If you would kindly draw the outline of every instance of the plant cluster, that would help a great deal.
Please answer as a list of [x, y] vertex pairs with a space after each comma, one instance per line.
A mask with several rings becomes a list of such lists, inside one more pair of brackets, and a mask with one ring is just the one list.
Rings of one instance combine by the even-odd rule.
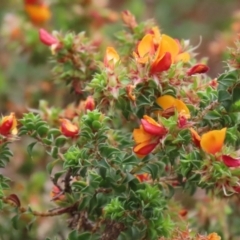
[[[63, 214], [68, 216], [68, 227], [73, 230], [68, 235], [68, 240], [83, 239], [100, 239], [104, 240], [125, 239], [196, 239], [221, 240], [220, 236], [215, 233], [201, 235], [190, 231], [184, 217], [187, 212], [174, 210], [173, 202], [178, 205], [177, 200], [173, 198], [175, 191], [187, 191], [193, 194], [199, 187], [215, 197], [228, 198], [237, 195], [240, 191], [239, 125], [240, 109], [240, 79], [239, 60], [240, 44], [238, 39], [234, 48], [230, 49], [226, 71], [213, 80], [206, 74], [209, 68], [204, 61], [197, 61], [194, 47], [186, 40], [177, 40], [163, 33], [153, 20], [139, 23], [129, 11], [123, 11], [121, 16], [126, 28], [116, 34], [116, 42], [102, 52], [100, 46], [83, 32], [77, 34], [73, 33], [49, 32], [42, 28], [38, 31], [40, 42], [50, 48], [52, 71], [56, 85], [63, 82], [68, 90], [82, 101], [80, 105], [74, 104], [69, 115], [69, 109], [58, 110], [54, 107], [49, 107], [46, 102], [41, 102], [38, 113], [26, 112], [22, 118], [17, 119], [14, 112], [1, 118], [0, 125], [0, 167], [5, 168], [14, 155], [10, 149], [11, 143], [21, 144], [21, 139], [28, 136], [31, 141], [26, 150], [31, 157], [34, 148], [41, 146], [51, 159], [47, 165], [46, 170], [52, 182], [51, 198], [58, 207], [47, 212], [39, 212], [29, 207], [22, 207], [20, 193], [4, 194], [11, 180], [1, 174], [0, 180], [0, 205], [3, 210], [9, 206], [15, 208], [15, 214], [12, 220], [15, 226], [21, 215], [26, 214], [36, 217], [57, 217]], [[33, 13], [34, 9], [27, 5], [27, 11], [34, 22], [39, 23], [40, 19]], [[42, 17], [49, 18], [46, 7], [41, 5]]]

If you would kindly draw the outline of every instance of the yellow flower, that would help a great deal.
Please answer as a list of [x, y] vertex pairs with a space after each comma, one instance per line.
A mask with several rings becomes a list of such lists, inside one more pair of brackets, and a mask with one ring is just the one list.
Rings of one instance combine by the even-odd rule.
[[223, 146], [226, 134], [226, 132], [227, 128], [224, 128], [220, 130], [216, 130], [210, 131], [202, 135], [200, 143], [201, 147], [205, 152], [210, 154], [214, 154], [220, 151], [222, 151], [221, 150]]
[[107, 47], [106, 52], [104, 58], [104, 64], [105, 66], [111, 68], [109, 69], [113, 69], [115, 65], [120, 59], [120, 58], [116, 50], [112, 47]]
[[185, 103], [180, 100], [173, 97], [169, 95], [165, 95], [160, 97], [156, 99], [156, 101], [159, 106], [163, 109], [163, 113], [162, 111], [157, 111], [161, 114], [162, 114], [166, 111], [167, 113], [169, 110], [173, 110], [170, 112], [174, 113], [175, 109], [181, 116], [183, 116], [187, 119], [189, 119], [191, 117], [190, 112], [188, 108], [185, 104]]
[[161, 35], [158, 27], [154, 27], [151, 29], [151, 33], [147, 33], [142, 39], [139, 43], [136, 50], [133, 54], [136, 60], [140, 63], [144, 64], [150, 61], [150, 67], [151, 65], [150, 72], [151, 74], [155, 74], [169, 69], [172, 63], [180, 61], [188, 62], [190, 57], [188, 53], [181, 53], [180, 44], [174, 39], [167, 35], [163, 34]]

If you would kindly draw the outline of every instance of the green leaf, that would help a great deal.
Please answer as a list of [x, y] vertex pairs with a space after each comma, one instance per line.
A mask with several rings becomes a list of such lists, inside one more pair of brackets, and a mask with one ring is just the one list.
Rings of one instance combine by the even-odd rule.
[[32, 156], [33, 147], [35, 146], [37, 142], [32, 142], [34, 143], [29, 144], [27, 148], [27, 151], [30, 156]]
[[60, 136], [56, 138], [55, 143], [57, 147], [61, 147], [66, 143], [67, 139], [68, 138], [64, 136]]
[[46, 135], [49, 129], [49, 127], [45, 125], [42, 126], [41, 125], [38, 129], [37, 127], [37, 133], [42, 137]]
[[18, 223], [20, 216], [19, 214], [15, 215], [11, 220], [12, 224], [14, 229], [18, 230]]
[[49, 162], [46, 167], [48, 174], [50, 174], [51, 176], [52, 170], [56, 164], [57, 164], [62, 161], [58, 159], [57, 160]]
[[224, 107], [227, 111], [230, 109], [232, 102], [232, 97], [230, 93], [225, 90], [220, 90], [218, 93], [218, 100]]

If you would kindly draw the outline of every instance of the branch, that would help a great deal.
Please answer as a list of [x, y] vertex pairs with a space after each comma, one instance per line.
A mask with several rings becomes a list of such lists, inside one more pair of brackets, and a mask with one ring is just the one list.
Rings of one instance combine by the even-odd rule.
[[[44, 212], [40, 212], [33, 210], [30, 211], [34, 216], [43, 217], [51, 217], [64, 214], [67, 213], [69, 213], [76, 209], [78, 201], [72, 205], [67, 207], [61, 208], [51, 211]], [[27, 208], [22, 207], [17, 205], [16, 203], [6, 197], [2, 198], [2, 199], [4, 203], [16, 208], [22, 213], [24, 213], [29, 212], [29, 209]]]

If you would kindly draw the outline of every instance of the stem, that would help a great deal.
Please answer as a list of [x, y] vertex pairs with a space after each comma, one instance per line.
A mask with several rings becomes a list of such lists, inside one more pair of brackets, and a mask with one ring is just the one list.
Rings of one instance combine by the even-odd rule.
[[[40, 212], [33, 210], [30, 211], [32, 215], [40, 217], [51, 217], [68, 213], [72, 212], [76, 207], [78, 202], [77, 202], [72, 205], [67, 207], [57, 209], [53, 211], [44, 212]], [[13, 207], [15, 207], [20, 211], [18, 212], [24, 213], [29, 212], [28, 208], [23, 207], [19, 207], [12, 201], [11, 200], [4, 197], [2, 199], [4, 203], [9, 205]]]

